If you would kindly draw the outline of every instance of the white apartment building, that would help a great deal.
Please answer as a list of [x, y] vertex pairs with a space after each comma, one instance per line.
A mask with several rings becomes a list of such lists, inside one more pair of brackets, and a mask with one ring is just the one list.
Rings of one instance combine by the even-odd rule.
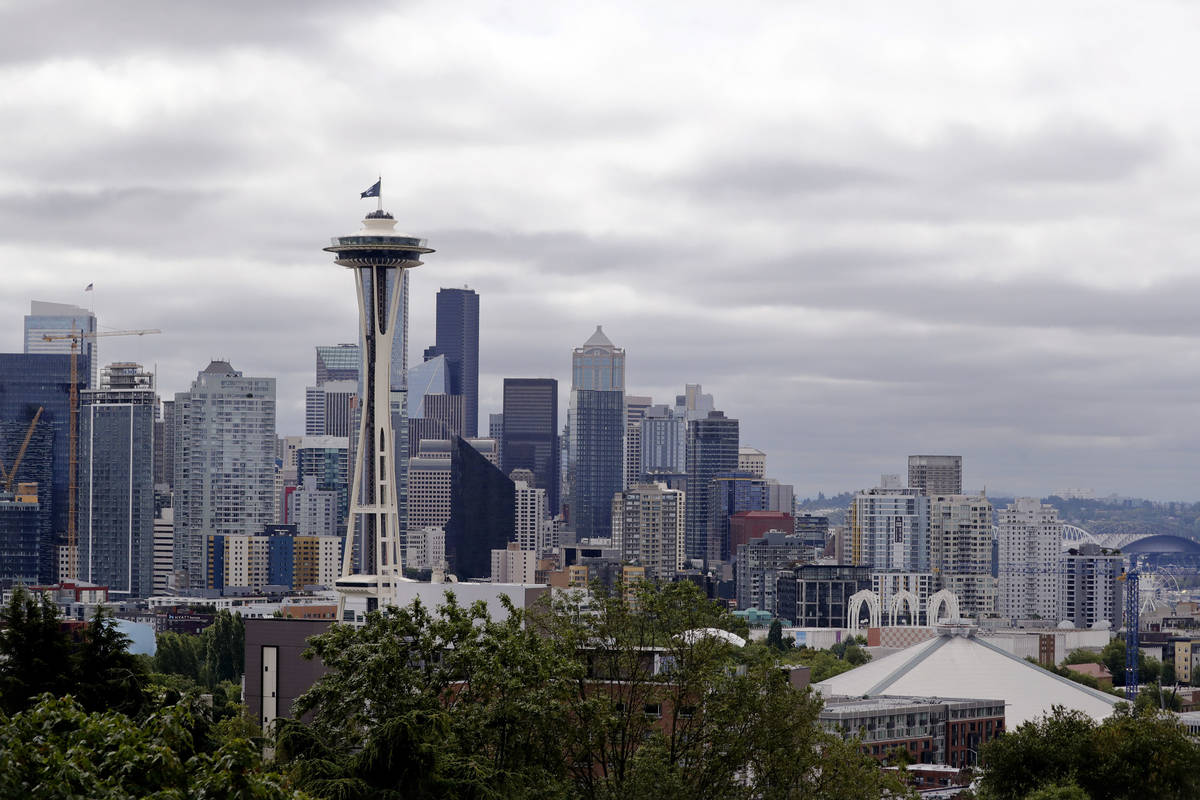
[[969, 619], [996, 612], [996, 581], [991, 572], [992, 542], [993, 538], [992, 505], [984, 495], [931, 495], [930, 527], [931, 568], [935, 577], [934, 590], [947, 589], [958, 597], [961, 616]]
[[535, 582], [537, 563], [537, 555], [534, 551], [520, 549], [518, 543], [512, 542], [503, 550], [491, 550], [491, 579], [493, 583], [507, 583], [530, 584]]
[[546, 552], [545, 526], [549, 515], [545, 489], [532, 487], [527, 481], [519, 480], [514, 482], [515, 490], [515, 532], [516, 542], [521, 550], [532, 551], [540, 555]]
[[752, 447], [743, 446], [739, 448], [738, 461], [738, 470], [742, 472], [747, 472], [757, 478], [766, 478], [766, 452]]
[[897, 488], [889, 475], [880, 481], [884, 486], [859, 492], [851, 501], [848, 517], [852, 564], [869, 566], [878, 571], [925, 572], [930, 570], [929, 555], [929, 519], [930, 499], [917, 488]]
[[622, 560], [644, 567], [648, 579], [671, 580], [677, 571], [683, 568], [685, 557], [685, 536], [686, 532], [685, 491], [668, 489], [663, 483], [637, 485], [615, 494], [612, 503], [612, 546], [620, 552]]
[[413, 569], [433, 569], [445, 564], [445, 531], [439, 527], [426, 527], [418, 530], [409, 530], [406, 537], [405, 545], [404, 566]]
[[1056, 509], [1033, 498], [1018, 498], [999, 514], [999, 579], [998, 612], [1000, 616], [1015, 619], [1037, 617], [1047, 620], [1055, 620], [1059, 614], [1060, 577], [1058, 572], [1063, 526]]

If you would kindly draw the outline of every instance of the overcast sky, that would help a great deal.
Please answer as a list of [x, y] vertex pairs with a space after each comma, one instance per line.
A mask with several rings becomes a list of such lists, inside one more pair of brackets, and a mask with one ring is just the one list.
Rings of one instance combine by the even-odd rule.
[[876, 485], [880, 472], [904, 472], [907, 453], [962, 453], [967, 487], [1037, 495], [1068, 486], [1164, 499], [1200, 499], [1200, 432], [1197, 427], [1200, 213], [1199, 7], [1190, 2], [868, 3], [285, 2], [0, 2], [0, 349], [17, 352], [30, 299], [91, 303], [105, 328], [162, 328], [162, 336], [104, 340], [101, 358], [157, 364], [161, 393], [182, 392], [213, 356], [279, 381], [279, 433], [300, 433], [316, 345], [353, 340], [357, 316], [351, 276], [320, 249], [375, 205], [357, 196], [382, 173], [385, 208], [438, 251], [411, 278], [410, 361], [433, 341], [433, 300], [438, 287], [469, 285], [481, 293], [481, 428], [499, 407], [502, 377], [545, 376], [569, 382], [570, 351], [599, 325], [628, 355], [628, 391], [670, 403], [686, 382], [699, 382], [742, 427], [742, 442], [768, 451], [768, 472], [808, 495]]

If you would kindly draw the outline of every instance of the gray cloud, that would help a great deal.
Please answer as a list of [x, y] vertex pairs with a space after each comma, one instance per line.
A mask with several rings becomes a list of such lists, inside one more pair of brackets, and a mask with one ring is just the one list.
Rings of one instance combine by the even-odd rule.
[[[751, 14], [702, 3], [689, 23], [635, 3], [588, 7], [428, 4], [164, 4], [134, 0], [110, 5], [18, 4], [0, 8], [0, 121], [8, 144], [0, 156], [1, 349], [20, 348], [20, 320], [32, 298], [84, 302], [78, 288], [92, 281], [102, 325], [162, 328], [162, 336], [105, 341], [101, 353], [157, 365], [163, 394], [182, 390], [211, 357], [228, 357], [242, 371], [279, 377], [281, 433], [298, 432], [314, 346], [352, 337], [356, 313], [349, 276], [320, 251], [329, 236], [350, 230], [369, 206], [355, 195], [383, 172], [386, 204], [406, 230], [427, 236], [438, 251], [412, 277], [410, 358], [433, 341], [433, 298], [438, 286], [469, 284], [482, 293], [481, 412], [498, 410], [503, 376], [559, 377], [565, 404], [570, 350], [599, 323], [629, 354], [630, 390], [668, 403], [686, 382], [701, 382], [743, 426], [744, 440], [768, 450], [772, 474], [810, 493], [856, 488], [902, 468], [907, 452], [963, 452], [970, 485], [1036, 493], [1072, 484], [1159, 497], [1194, 498], [1200, 440], [1193, 423], [1200, 333], [1193, 310], [1197, 159], [1182, 143], [1200, 134], [1196, 111], [1161, 86], [1160, 51], [1196, 60], [1167, 10], [1137, 8], [1163, 35], [1154, 45], [1125, 40], [1118, 22], [1030, 4], [948, 21], [932, 2], [897, 11], [888, 5], [818, 12], [770, 3]], [[1119, 66], [1084, 55], [1126, 41]], [[862, 46], [875, 30], [896, 30], [891, 47]]]

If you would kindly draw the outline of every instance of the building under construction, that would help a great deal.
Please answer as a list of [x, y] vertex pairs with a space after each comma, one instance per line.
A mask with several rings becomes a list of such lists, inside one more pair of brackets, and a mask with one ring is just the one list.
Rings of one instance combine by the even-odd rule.
[[[0, 481], [0, 573], [0, 585], [50, 583], [57, 578], [55, 545], [65, 543], [69, 512], [71, 356], [58, 354], [0, 354], [0, 457], [6, 477]], [[77, 366], [77, 389], [85, 387], [90, 368], [82, 355]], [[19, 492], [20, 484], [36, 484], [34, 491]], [[24, 448], [19, 464], [16, 455]], [[27, 502], [36, 495], [36, 503]]]

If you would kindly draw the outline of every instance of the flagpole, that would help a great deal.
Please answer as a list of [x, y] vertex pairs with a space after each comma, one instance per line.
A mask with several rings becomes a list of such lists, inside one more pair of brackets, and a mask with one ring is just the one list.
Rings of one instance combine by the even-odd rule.
[[378, 176], [379, 190], [377, 197], [378, 202], [377, 206], [377, 210], [382, 213], [382, 195], [381, 176], [382, 175]]

